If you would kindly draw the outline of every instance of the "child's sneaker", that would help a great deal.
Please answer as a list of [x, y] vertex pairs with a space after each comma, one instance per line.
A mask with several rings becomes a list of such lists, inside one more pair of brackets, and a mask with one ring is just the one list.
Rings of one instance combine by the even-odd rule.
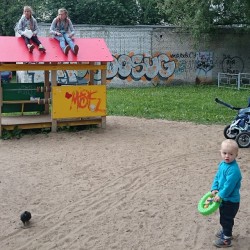
[[38, 51], [42, 51], [45, 52], [46, 50], [42, 44], [40, 44], [38, 48], [40, 50]]
[[70, 46], [68, 44], [64, 49], [64, 54], [67, 55], [68, 55], [69, 49], [70, 51]]
[[221, 229], [222, 230], [218, 230], [215, 235], [217, 238], [222, 238], [223, 236], [223, 230]]
[[231, 241], [231, 237], [228, 237], [223, 234], [222, 233], [222, 237], [221, 238], [216, 240], [214, 243], [215, 246], [219, 248], [223, 248], [230, 247], [232, 246]]
[[74, 47], [74, 54], [77, 55], [78, 53], [79, 47], [80, 46], [76, 45]]
[[[222, 238], [223, 236], [223, 231], [221, 228], [220, 231], [219, 229], [215, 235], [217, 238]], [[235, 237], [231, 236], [230, 239], [233, 240], [234, 238]]]
[[30, 53], [32, 53], [35, 46], [32, 44], [28, 44], [27, 47]]

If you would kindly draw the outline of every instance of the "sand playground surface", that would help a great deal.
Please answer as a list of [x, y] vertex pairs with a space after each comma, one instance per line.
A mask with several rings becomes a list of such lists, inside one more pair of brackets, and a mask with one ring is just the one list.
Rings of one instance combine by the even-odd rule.
[[[218, 212], [205, 217], [197, 212], [198, 201], [209, 190], [220, 159], [219, 151], [221, 142], [224, 138], [223, 133], [224, 125], [199, 125], [191, 123], [108, 116], [106, 129], [98, 128], [76, 132], [64, 132], [34, 135], [26, 135], [19, 140], [0, 140], [0, 195], [1, 201], [0, 250], [32, 250], [36, 249], [81, 250], [90, 249], [107, 250], [111, 249], [156, 250], [184, 250], [218, 249], [211, 244], [215, 239], [214, 233], [220, 228]], [[241, 193], [241, 205], [235, 221], [233, 246], [229, 249], [241, 250], [250, 250], [250, 148], [239, 150], [238, 162], [241, 168], [243, 177]], [[32, 215], [30, 225], [24, 228], [19, 215], [26, 210], [30, 211]]]

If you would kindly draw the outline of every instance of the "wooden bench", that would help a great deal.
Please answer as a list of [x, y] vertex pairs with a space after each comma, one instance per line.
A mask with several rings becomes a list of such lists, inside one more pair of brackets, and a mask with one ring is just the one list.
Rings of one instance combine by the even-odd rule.
[[[41, 100], [43, 100], [44, 96], [44, 92], [37, 92], [37, 89], [44, 86], [44, 83], [7, 83], [9, 84], [5, 84], [1, 85], [1, 113], [10, 113], [21, 112], [22, 116], [25, 112], [43, 112], [45, 108], [44, 105], [39, 105]], [[40, 104], [45, 104], [46, 103], [42, 103]]]
[[38, 100], [13, 100], [11, 101], [2, 101], [3, 104], [21, 104], [21, 113], [23, 116], [24, 112], [24, 105], [27, 104], [38, 104]]

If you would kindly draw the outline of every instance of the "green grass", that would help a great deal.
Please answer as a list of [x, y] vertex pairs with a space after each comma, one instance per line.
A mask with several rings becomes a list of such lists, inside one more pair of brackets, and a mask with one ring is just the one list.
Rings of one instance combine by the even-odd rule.
[[108, 115], [121, 116], [129, 116], [153, 119], [162, 119], [178, 121], [188, 121], [203, 124], [230, 124], [238, 112], [216, 103], [214, 100], [217, 97], [225, 102], [237, 107], [247, 107], [248, 99], [250, 96], [249, 90], [240, 90], [224, 88], [219, 88], [216, 86], [195, 86], [174, 86], [168, 87], [164, 86], [153, 88], [111, 88], [107, 90], [107, 105]]
[[[221, 124], [225, 125], [230, 124], [238, 112], [230, 109], [215, 102], [214, 99], [217, 97], [225, 102], [237, 107], [247, 107], [248, 99], [250, 96], [249, 90], [241, 90], [239, 91], [234, 89], [220, 88], [216, 86], [198, 86], [162, 86], [153, 88], [111, 88], [107, 89], [107, 105], [108, 115], [119, 116], [129, 116], [153, 119], [162, 119], [178, 121], [188, 121], [203, 124]], [[3, 131], [2, 139], [20, 138], [25, 133], [17, 128], [13, 131]], [[48, 133], [48, 130], [40, 132]], [[71, 128], [62, 128], [62, 130], [69, 129]], [[75, 131], [76, 127], [72, 129]]]

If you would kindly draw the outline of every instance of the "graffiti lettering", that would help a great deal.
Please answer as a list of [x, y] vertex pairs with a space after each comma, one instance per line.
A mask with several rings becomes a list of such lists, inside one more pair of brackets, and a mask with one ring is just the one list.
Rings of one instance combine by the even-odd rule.
[[193, 52], [188, 52], [190, 53], [186, 52], [185, 53], [181, 53], [171, 54], [170, 57], [173, 58], [177, 59], [181, 58], [181, 59], [185, 58], [189, 58], [194, 59], [195, 57], [195, 53]]
[[179, 75], [180, 75], [186, 72], [187, 68], [187, 62], [183, 60], [179, 61], [178, 62], [178, 63], [174, 73], [176, 76]]
[[196, 66], [196, 81], [195, 79], [196, 84], [199, 84], [207, 82], [212, 82], [212, 70], [214, 66], [213, 63], [213, 53], [211, 52], [198, 52], [197, 51], [195, 60]]
[[197, 52], [196, 57], [196, 69], [200, 71], [204, 71], [205, 73], [205, 74], [211, 70], [212, 70], [213, 66], [213, 54], [210, 52]]
[[174, 73], [175, 67], [175, 61], [170, 61], [168, 56], [166, 54], [162, 54], [158, 56], [159, 64], [161, 67], [159, 69], [159, 74], [160, 78], [165, 79], [169, 77]]
[[[113, 55], [113, 61], [107, 63], [107, 70], [106, 79], [111, 80], [115, 78], [120, 78], [121, 80], [132, 81], [157, 81], [159, 80], [166, 81], [174, 75], [183, 78], [187, 73], [196, 71], [196, 76], [208, 77], [212, 74], [212, 70], [214, 66], [213, 61], [214, 63], [212, 52], [192, 52], [174, 53], [163, 53], [150, 57], [143, 54], [136, 54], [132, 53], [126, 54]], [[58, 70], [57, 80], [59, 84], [88, 84], [90, 77], [90, 72], [87, 70], [76, 71], [70, 70]], [[237, 63], [234, 57], [234, 61], [228, 57], [227, 57], [224, 64], [232, 71], [232, 65], [241, 65]], [[97, 83], [101, 81], [101, 71], [97, 69], [94, 73], [94, 83]], [[32, 76], [32, 83], [34, 80], [34, 76]]]
[[147, 57], [141, 54], [137, 54], [130, 57], [127, 55], [120, 55], [116, 58], [114, 55], [113, 58], [114, 60], [108, 64], [107, 75], [107, 79], [110, 80], [117, 76], [121, 79], [125, 79], [130, 76], [133, 80], [140, 80], [144, 77], [149, 81], [158, 76], [160, 78], [165, 80], [171, 76], [174, 73], [176, 65], [174, 60], [170, 59], [167, 54], [161, 54], [153, 58]]
[[224, 58], [222, 64], [222, 71], [225, 73], [235, 74], [242, 73], [244, 69], [244, 64], [243, 60], [239, 57], [238, 56], [232, 57], [229, 55], [224, 55]]
[[148, 81], [149, 81], [157, 76], [159, 70], [158, 59], [157, 57], [149, 58], [151, 57], [145, 57], [144, 60], [145, 68], [146, 72], [145, 70], [145, 76]]
[[131, 64], [132, 70], [131, 75], [132, 79], [136, 80], [140, 80], [143, 76], [144, 74], [145, 76], [146, 67], [143, 61], [144, 58], [143, 55], [135, 55], [131, 57]]
[[72, 93], [66, 92], [65, 94], [65, 98], [67, 99], [71, 99], [71, 102], [70, 109], [72, 109], [74, 104], [75, 106], [76, 104], [77, 109], [87, 109], [93, 112], [101, 111], [105, 111], [101, 109], [100, 110], [101, 99], [99, 98], [95, 98], [94, 95], [97, 92], [95, 91], [91, 91], [86, 90], [82, 91], [75, 91]]
[[119, 77], [119, 78], [124, 79], [126, 79], [131, 73], [132, 65], [130, 57], [126, 55], [120, 55], [117, 60], [119, 67], [119, 71], [117, 72]]

